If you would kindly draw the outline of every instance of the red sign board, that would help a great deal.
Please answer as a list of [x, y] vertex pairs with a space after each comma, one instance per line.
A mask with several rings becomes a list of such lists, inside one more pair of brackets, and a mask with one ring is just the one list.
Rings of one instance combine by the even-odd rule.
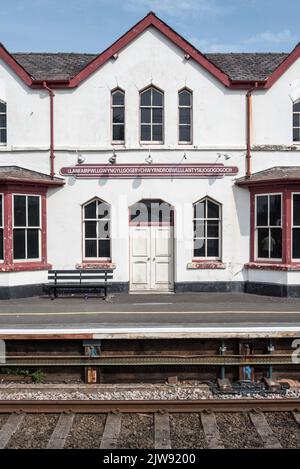
[[124, 179], [141, 177], [142, 178], [221, 178], [227, 175], [234, 175], [238, 173], [238, 168], [233, 166], [225, 166], [222, 164], [82, 164], [74, 166], [61, 168], [60, 174], [64, 176], [73, 176], [80, 179], [103, 178], [111, 178]]

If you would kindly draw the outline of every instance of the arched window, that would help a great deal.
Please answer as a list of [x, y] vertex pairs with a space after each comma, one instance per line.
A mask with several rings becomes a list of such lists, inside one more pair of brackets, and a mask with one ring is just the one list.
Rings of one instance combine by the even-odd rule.
[[111, 256], [111, 228], [110, 205], [97, 198], [83, 205], [83, 238], [84, 259], [97, 259], [110, 260]]
[[221, 205], [207, 197], [194, 204], [194, 215], [193, 219], [194, 229], [194, 258], [199, 258], [220, 259], [221, 255], [221, 224], [222, 218], [221, 209]]
[[174, 210], [172, 206], [168, 203], [160, 199], [143, 199], [130, 207], [130, 224], [139, 226], [144, 225], [174, 225]]
[[140, 121], [141, 125], [140, 138], [141, 142], [163, 143], [164, 138], [163, 124], [164, 116], [164, 96], [163, 92], [154, 87], [149, 87], [140, 93]]
[[112, 105], [112, 138], [113, 142], [124, 143], [125, 139], [125, 94], [123, 90], [119, 89], [115, 89], [112, 93], [111, 101]]
[[293, 104], [293, 141], [296, 142], [300, 142], [300, 100]]
[[192, 93], [189, 89], [184, 89], [179, 91], [178, 95], [179, 117], [179, 143], [185, 143], [192, 144]]
[[0, 100], [0, 144], [6, 144], [7, 142], [7, 106], [5, 102]]

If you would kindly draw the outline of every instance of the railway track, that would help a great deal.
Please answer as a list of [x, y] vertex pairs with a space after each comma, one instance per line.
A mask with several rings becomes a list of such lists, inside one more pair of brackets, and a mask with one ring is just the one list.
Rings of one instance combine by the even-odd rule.
[[133, 448], [177, 449], [182, 448], [285, 448], [289, 447], [300, 448], [300, 399], [210, 399], [194, 401], [42, 401], [0, 401], [0, 448], [98, 448], [102, 449]]

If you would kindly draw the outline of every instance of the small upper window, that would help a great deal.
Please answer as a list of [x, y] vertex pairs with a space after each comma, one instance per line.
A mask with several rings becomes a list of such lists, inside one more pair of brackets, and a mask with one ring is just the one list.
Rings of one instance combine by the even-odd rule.
[[7, 107], [6, 103], [0, 100], [0, 144], [6, 144], [7, 142]]
[[300, 142], [300, 101], [297, 101], [299, 102], [293, 104], [293, 141], [296, 142]]
[[185, 89], [178, 93], [179, 99], [179, 143], [192, 143], [192, 94], [189, 90]]
[[164, 138], [163, 136], [164, 102], [164, 93], [153, 87], [150, 87], [140, 93], [140, 112], [141, 132], [140, 139], [142, 142], [146, 142], [163, 143]]
[[118, 142], [123, 143], [125, 140], [125, 94], [122, 90], [118, 89], [112, 92], [112, 138], [113, 142]]

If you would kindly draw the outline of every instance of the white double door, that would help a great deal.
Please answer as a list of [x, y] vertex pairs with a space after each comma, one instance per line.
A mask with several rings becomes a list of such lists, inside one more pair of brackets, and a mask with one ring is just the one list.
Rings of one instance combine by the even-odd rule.
[[131, 291], [173, 291], [173, 226], [155, 226], [149, 225], [147, 226], [130, 226], [130, 287]]

